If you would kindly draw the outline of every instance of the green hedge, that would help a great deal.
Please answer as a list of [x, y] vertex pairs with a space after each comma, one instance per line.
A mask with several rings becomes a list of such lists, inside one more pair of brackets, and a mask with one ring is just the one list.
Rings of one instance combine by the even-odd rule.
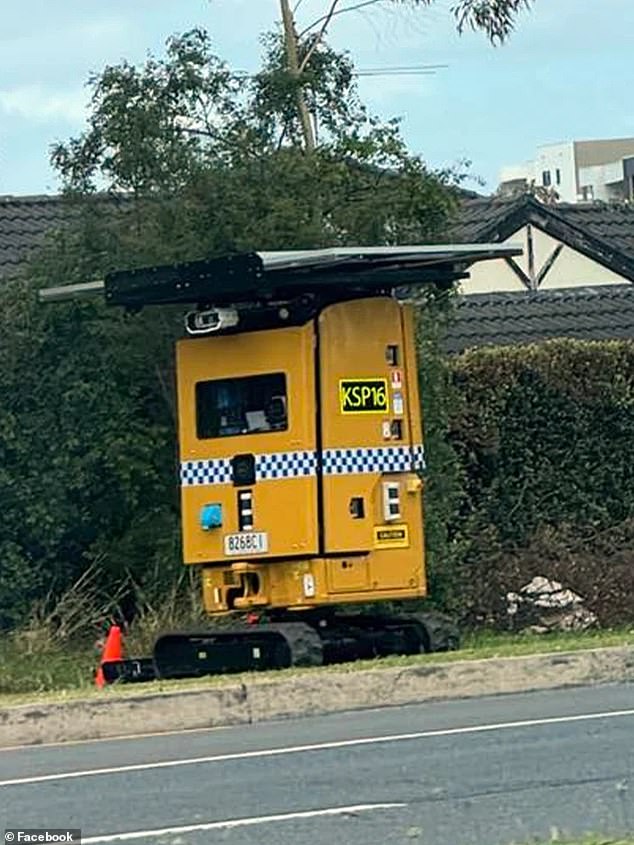
[[171, 402], [160, 394], [158, 373], [169, 395], [171, 340], [161, 333], [161, 319], [145, 314], [129, 318], [96, 304], [37, 307], [32, 284], [15, 281], [0, 288], [0, 567], [0, 630], [22, 624], [38, 602], [53, 603], [94, 561], [99, 561], [103, 597], [118, 593], [125, 579], [149, 590], [159, 580], [155, 571], [158, 559], [165, 582], [179, 566], [167, 558], [178, 521], [177, 458]]
[[452, 445], [462, 471], [462, 494], [450, 517], [449, 535], [460, 552], [452, 570], [453, 586], [463, 616], [472, 621], [504, 621], [503, 595], [538, 574], [557, 578], [584, 595], [605, 625], [634, 620], [634, 358], [634, 343], [627, 341], [588, 342], [559, 340], [536, 345], [475, 350], [452, 359], [449, 365], [454, 399], [447, 424], [447, 439]]

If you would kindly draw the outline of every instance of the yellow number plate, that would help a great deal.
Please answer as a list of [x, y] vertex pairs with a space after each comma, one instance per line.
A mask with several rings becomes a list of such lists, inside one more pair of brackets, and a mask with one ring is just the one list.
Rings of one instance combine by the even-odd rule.
[[341, 414], [358, 414], [363, 413], [386, 414], [389, 409], [389, 402], [387, 384], [387, 379], [344, 379], [339, 381], [339, 397]]

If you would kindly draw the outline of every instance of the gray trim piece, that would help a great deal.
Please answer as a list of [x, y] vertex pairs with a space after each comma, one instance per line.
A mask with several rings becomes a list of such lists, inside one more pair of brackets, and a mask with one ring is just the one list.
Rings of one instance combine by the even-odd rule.
[[43, 303], [75, 300], [88, 298], [103, 294], [105, 286], [102, 280], [97, 281], [61, 286], [40, 290], [38, 295], [39, 301]]

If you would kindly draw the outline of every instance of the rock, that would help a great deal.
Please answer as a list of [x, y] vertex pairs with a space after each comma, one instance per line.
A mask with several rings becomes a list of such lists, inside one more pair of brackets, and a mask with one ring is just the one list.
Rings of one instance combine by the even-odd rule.
[[513, 630], [539, 634], [555, 631], [577, 631], [586, 630], [597, 623], [596, 615], [584, 607], [584, 600], [581, 596], [557, 582], [541, 576], [536, 576], [517, 593], [511, 592], [506, 595], [507, 614]]

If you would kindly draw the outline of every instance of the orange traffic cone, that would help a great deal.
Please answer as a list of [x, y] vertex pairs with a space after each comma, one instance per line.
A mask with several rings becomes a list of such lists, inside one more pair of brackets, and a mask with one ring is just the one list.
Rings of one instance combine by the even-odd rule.
[[95, 678], [95, 683], [98, 688], [103, 688], [106, 682], [103, 673], [102, 667], [105, 662], [114, 662], [123, 660], [122, 636], [120, 627], [116, 625], [112, 625], [109, 630]]

